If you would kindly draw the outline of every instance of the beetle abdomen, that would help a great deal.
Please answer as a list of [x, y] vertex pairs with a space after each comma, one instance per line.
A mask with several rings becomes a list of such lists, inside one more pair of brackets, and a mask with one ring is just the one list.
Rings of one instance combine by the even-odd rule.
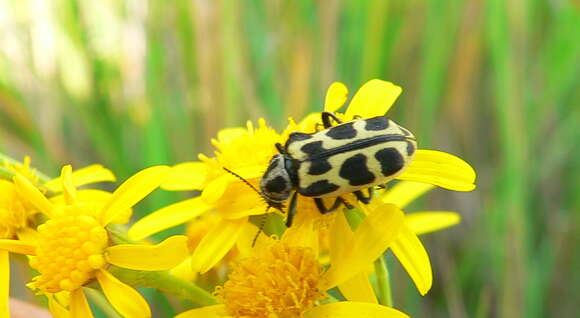
[[299, 178], [298, 191], [301, 195], [312, 197], [334, 196], [359, 190], [384, 183], [396, 177], [411, 160], [416, 148], [416, 143], [409, 132], [384, 116], [367, 119], [355, 120], [311, 134], [298, 134], [290, 136], [286, 144], [288, 154], [299, 162], [298, 171]]

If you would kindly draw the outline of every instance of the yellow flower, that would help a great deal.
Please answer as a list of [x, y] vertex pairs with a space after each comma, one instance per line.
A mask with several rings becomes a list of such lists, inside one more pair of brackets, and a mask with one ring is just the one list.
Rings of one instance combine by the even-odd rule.
[[[248, 216], [263, 213], [267, 207], [262, 198], [240, 180], [224, 171], [224, 167], [234, 171], [255, 187], [266, 168], [271, 158], [277, 151], [274, 146], [276, 142], [284, 142], [288, 134], [293, 131], [313, 132], [315, 125], [319, 122], [320, 114], [308, 115], [301, 123], [296, 123], [291, 120], [288, 127], [283, 134], [278, 134], [266, 126], [265, 121], [261, 120], [257, 129], [248, 124], [248, 129], [236, 128], [223, 130], [213, 142], [217, 149], [215, 157], [210, 158], [200, 155], [201, 162], [188, 162], [175, 166], [173, 176], [162, 187], [168, 190], [202, 190], [202, 196], [174, 204], [152, 213], [135, 224], [129, 231], [130, 238], [140, 239], [157, 232], [187, 221], [207, 211], [215, 210], [222, 220], [208, 232], [194, 252], [192, 258], [192, 267], [203, 274], [213, 266], [235, 245], [248, 221]], [[469, 191], [474, 188], [475, 172], [466, 162], [452, 155], [438, 151], [418, 149], [411, 164], [396, 179], [415, 181], [432, 184], [448, 189], [459, 191]], [[353, 98], [345, 114], [336, 114], [344, 120], [350, 120], [357, 116], [366, 118], [385, 114], [401, 92], [401, 88], [391, 83], [379, 80], [371, 80], [362, 86]], [[313, 223], [313, 228], [318, 229], [321, 225], [332, 224], [336, 213], [321, 216], [312, 199], [299, 196], [297, 206], [296, 225]], [[346, 102], [347, 90], [343, 84], [335, 83], [330, 86], [326, 97], [325, 110], [334, 112]], [[356, 203], [353, 197], [345, 196], [352, 203]], [[420, 288], [421, 293], [425, 293], [428, 287]], [[362, 204], [361, 209], [367, 209]], [[335, 198], [328, 198], [329, 202]], [[417, 245], [413, 239], [413, 246]]]
[[234, 128], [222, 130], [212, 142], [217, 149], [214, 157], [210, 158], [200, 154], [200, 162], [188, 162], [174, 166], [172, 175], [162, 187], [169, 190], [204, 189], [201, 196], [176, 203], [163, 208], [144, 217], [131, 227], [128, 234], [131, 239], [138, 240], [165, 229], [188, 221], [208, 211], [214, 211], [218, 219], [210, 228], [194, 250], [191, 263], [196, 272], [206, 272], [222, 259], [234, 245], [248, 221], [248, 216], [265, 213], [267, 206], [261, 197], [255, 193], [248, 195], [248, 186], [224, 170], [223, 167], [228, 167], [252, 183], [256, 185], [274, 151], [274, 144], [283, 140], [282, 136], [266, 125], [265, 120], [260, 120], [257, 128], [249, 121], [246, 128]]
[[[10, 180], [0, 179], [0, 235], [0, 239], [16, 239], [35, 242], [37, 234], [33, 229], [35, 217], [39, 210], [20, 194], [16, 185]], [[5, 177], [18, 175], [26, 179], [40, 191], [52, 195], [56, 195], [62, 192], [62, 186], [60, 178], [49, 180], [30, 166], [30, 157], [26, 156], [21, 163], [4, 158], [0, 166], [1, 175]], [[72, 172], [72, 181], [75, 186], [79, 186], [106, 181], [116, 181], [111, 171], [99, 165], [92, 165]], [[0, 317], [8, 316], [8, 306], [6, 302], [9, 288], [7, 280], [2, 280], [0, 290], [4, 291], [0, 293]], [[1, 250], [0, 255], [0, 277], [9, 277], [8, 252]], [[79, 198], [88, 200], [96, 196], [101, 198], [110, 194], [97, 190], [78, 190]], [[132, 212], [128, 209], [123, 215], [127, 220]]]
[[[279, 241], [263, 236], [256, 248], [246, 257], [235, 264], [224, 285], [216, 288], [216, 296], [223, 304], [193, 309], [180, 314], [175, 318], [204, 317], [210, 318], [215, 317], [289, 318], [300, 317], [310, 318], [323, 317], [407, 317], [407, 315], [392, 308], [380, 305], [375, 302], [349, 301], [340, 301], [323, 304], [329, 298], [326, 292], [323, 267], [318, 261], [318, 251], [314, 232], [309, 229], [299, 226], [288, 229]], [[375, 296], [371, 288], [370, 293]]]
[[[2, 195], [0, 198], [0, 238], [7, 239], [16, 238], [23, 239], [30, 236], [32, 219], [39, 211], [25, 199], [18, 194], [16, 187], [11, 180], [0, 179], [0, 192]], [[42, 192], [55, 196], [62, 191], [62, 186], [59, 178], [42, 182], [47, 177], [39, 178], [40, 174], [30, 166], [30, 157], [26, 156], [22, 163], [5, 160], [0, 167], [6, 174], [13, 175], [20, 175], [28, 180]], [[111, 171], [99, 165], [93, 165], [77, 170], [72, 173], [73, 185], [79, 186], [106, 181], [115, 181], [115, 178]], [[85, 190], [81, 190], [81, 195], [85, 197]], [[91, 190], [90, 193], [95, 193], [99, 190]], [[99, 194], [104, 193], [100, 190]]]
[[[59, 205], [53, 203], [28, 179], [20, 175], [14, 176], [14, 182], [19, 195], [49, 219], [38, 227], [37, 241], [28, 241], [0, 239], [0, 249], [21, 254], [30, 255], [30, 266], [40, 273], [27, 285], [38, 293], [47, 295], [51, 312], [59, 318], [68, 311], [72, 317], [93, 317], [83, 291], [83, 286], [96, 279], [113, 307], [124, 317], [150, 317], [151, 313], [147, 304], [137, 291], [120, 281], [107, 270], [110, 265], [136, 270], [151, 271], [167, 270], [180, 263], [188, 255], [187, 236], [173, 236], [156, 245], [143, 245], [125, 244], [111, 245], [107, 225], [120, 214], [125, 212], [159, 186], [166, 178], [170, 171], [170, 167], [162, 166], [152, 167], [139, 172], [123, 183], [106, 201], [80, 201], [73, 179], [71, 166], [65, 166], [62, 170], [60, 184], [63, 190], [63, 199], [65, 204]], [[2, 284], [9, 278], [2, 276]], [[57, 296], [63, 294], [70, 297], [63, 297]]]
[[426, 192], [433, 189], [432, 185], [408, 181], [402, 181], [393, 187], [387, 190], [367, 206], [360, 206], [367, 214], [363, 223], [366, 227], [359, 226], [353, 233], [343, 214], [337, 214], [330, 230], [330, 268], [325, 274], [327, 281], [328, 287], [337, 286], [348, 300], [364, 300], [369, 293], [365, 291], [370, 284], [366, 275], [360, 275], [389, 247], [410, 276], [419, 291], [423, 295], [432, 287], [432, 271], [428, 254], [417, 235], [423, 234], [443, 229], [456, 224], [460, 221], [460, 217], [457, 213], [448, 211], [428, 211], [405, 214], [403, 221], [394, 234], [395, 238], [389, 242], [381, 241], [380, 236], [396, 231], [389, 228], [392, 221], [387, 221], [384, 216], [377, 213], [395, 206], [400, 210]]

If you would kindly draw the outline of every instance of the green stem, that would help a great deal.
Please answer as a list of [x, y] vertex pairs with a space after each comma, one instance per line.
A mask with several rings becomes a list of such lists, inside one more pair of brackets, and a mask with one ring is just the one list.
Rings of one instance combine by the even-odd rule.
[[[172, 295], [182, 298], [188, 299], [201, 306], [217, 304], [216, 300], [210, 293], [191, 282], [183, 280], [172, 275], [165, 271], [152, 271], [152, 272], [124, 269], [112, 266], [109, 270], [116, 277], [127, 284], [135, 286], [154, 288]], [[140, 244], [140, 243], [129, 239], [126, 234], [127, 230], [126, 226], [110, 224], [107, 228], [109, 232], [111, 241], [115, 244]]]
[[109, 318], [122, 318], [111, 305], [102, 293], [94, 289], [90, 288], [84, 288], [83, 290], [85, 294], [91, 301], [94, 304]]
[[387, 266], [385, 261], [383, 257], [380, 257], [374, 262], [375, 272], [377, 278], [378, 296], [379, 303], [386, 306], [392, 307], [393, 305], [392, 294], [390, 286], [390, 278]]
[[136, 271], [112, 266], [108, 270], [117, 278], [128, 285], [151, 288], [154, 288], [164, 293], [173, 295], [180, 298], [188, 299], [198, 305], [203, 306], [213, 305], [218, 303], [216, 299], [208, 292], [191, 282], [183, 280], [170, 274], [165, 271]]

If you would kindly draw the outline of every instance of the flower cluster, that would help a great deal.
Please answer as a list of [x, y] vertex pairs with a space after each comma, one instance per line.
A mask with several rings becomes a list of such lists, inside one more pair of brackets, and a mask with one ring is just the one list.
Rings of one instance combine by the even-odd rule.
[[[96, 288], [102, 292], [114, 310], [124, 317], [151, 317], [146, 300], [132, 287], [141, 286], [156, 288], [167, 294], [192, 300], [195, 307], [184, 308], [178, 317], [349, 317], [357, 316], [406, 317], [404, 313], [393, 308], [383, 254], [389, 249], [403, 266], [422, 296], [430, 290], [433, 278], [428, 254], [417, 235], [439, 230], [458, 223], [460, 219], [458, 213], [446, 211], [417, 212], [406, 214], [402, 211], [409, 203], [436, 186], [454, 191], [472, 191], [475, 187], [475, 173], [471, 166], [457, 156], [434, 150], [416, 149], [411, 162], [396, 178], [395, 185], [373, 189], [374, 197], [368, 204], [361, 204], [353, 194], [341, 195], [347, 203], [334, 213], [321, 214], [312, 198], [298, 196], [293, 226], [287, 228], [283, 225], [284, 211], [268, 210], [269, 205], [257, 189], [270, 160], [278, 151], [274, 145], [284, 143], [292, 132], [312, 133], [320, 129], [321, 113], [313, 113], [298, 122], [290, 118], [284, 131], [277, 132], [261, 118], [256, 125], [249, 121], [246, 127], [223, 129], [212, 142], [216, 150], [212, 156], [200, 154], [197, 161], [147, 168], [130, 177], [112, 193], [79, 187], [115, 179], [111, 171], [97, 165], [73, 171], [71, 166], [63, 166], [60, 177], [52, 180], [30, 168], [30, 158], [21, 163], [6, 159], [0, 170], [0, 267], [1, 272], [0, 317], [8, 317], [9, 252], [28, 255], [28, 265], [38, 273], [27, 286], [47, 298], [50, 311], [57, 317], [92, 317], [85, 290]], [[338, 111], [347, 101], [348, 89], [341, 83], [333, 83], [327, 92], [324, 109], [343, 121], [385, 115], [401, 92], [401, 88], [385, 81], [371, 80], [360, 88], [344, 113]], [[199, 196], [171, 204], [149, 214], [127, 227], [133, 206], [158, 187], [168, 191], [201, 191]], [[183, 223], [188, 223], [187, 235], [175, 235], [153, 244], [151, 235]], [[258, 216], [271, 211], [265, 223]], [[324, 203], [334, 202], [337, 197], [324, 197]]]

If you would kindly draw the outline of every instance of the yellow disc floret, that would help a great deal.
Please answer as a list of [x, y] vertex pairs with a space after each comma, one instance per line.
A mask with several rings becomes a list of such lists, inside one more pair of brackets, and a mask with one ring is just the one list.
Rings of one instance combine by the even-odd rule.
[[80, 287], [93, 277], [96, 270], [105, 266], [103, 251], [108, 246], [108, 236], [106, 231], [93, 217], [86, 215], [66, 215], [49, 220], [44, 224], [38, 227], [39, 238], [36, 256], [31, 257], [30, 266], [39, 271], [40, 275], [36, 276], [30, 286], [34, 289], [38, 289], [40, 293], [48, 292], [53, 293], [65, 290], [69, 292]]
[[319, 287], [322, 269], [315, 257], [314, 253], [310, 248], [291, 246], [282, 241], [278, 241], [271, 246], [258, 251], [255, 256], [250, 257], [235, 265], [233, 270], [224, 286], [216, 288], [216, 295], [226, 306], [230, 315], [237, 317], [253, 317], [262, 318], [278, 317], [282, 318], [299, 317], [306, 311], [314, 306], [317, 301], [325, 298], [325, 294]]

